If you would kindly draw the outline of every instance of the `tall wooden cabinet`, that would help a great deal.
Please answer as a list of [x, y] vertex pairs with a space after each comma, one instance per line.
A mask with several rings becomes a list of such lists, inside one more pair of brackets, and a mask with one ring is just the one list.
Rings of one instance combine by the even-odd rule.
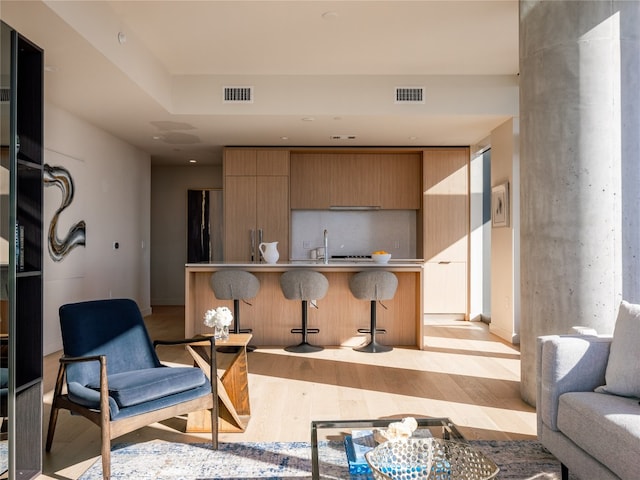
[[2, 22], [0, 44], [2, 61], [1, 88], [9, 92], [2, 102], [1, 168], [0, 231], [3, 240], [0, 244], [0, 289], [2, 345], [0, 366], [8, 375], [8, 382], [0, 391], [0, 408], [8, 426], [8, 478], [35, 478], [42, 470], [42, 408], [43, 342], [42, 277], [43, 125], [43, 51]]
[[224, 153], [224, 230], [225, 234], [224, 257], [226, 261], [260, 262], [258, 247], [261, 240], [265, 242], [277, 242], [281, 260], [288, 259], [289, 251], [289, 152], [284, 150], [227, 148]]
[[425, 314], [450, 314], [467, 316], [468, 289], [469, 221], [469, 182], [468, 178], [469, 160], [469, 148], [434, 148], [423, 151], [423, 202], [424, 244], [423, 249], [425, 262], [424, 283], [424, 298]]

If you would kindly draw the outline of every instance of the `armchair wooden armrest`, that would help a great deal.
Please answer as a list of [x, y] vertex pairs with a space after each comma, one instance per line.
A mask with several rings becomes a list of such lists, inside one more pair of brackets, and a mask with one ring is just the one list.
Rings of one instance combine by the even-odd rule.
[[[196, 336], [188, 339], [166, 340], [157, 340], [153, 341], [153, 346], [155, 350], [159, 346], [191, 345], [203, 344], [201, 342], [207, 342], [210, 344], [209, 359], [210, 357], [208, 377], [210, 379], [215, 379], [217, 375], [215, 375], [217, 368], [215, 352], [215, 336]], [[216, 388], [216, 382], [212, 381], [212, 393]], [[203, 366], [196, 362], [199, 367], [203, 369]], [[213, 393], [217, 393], [217, 391]]]

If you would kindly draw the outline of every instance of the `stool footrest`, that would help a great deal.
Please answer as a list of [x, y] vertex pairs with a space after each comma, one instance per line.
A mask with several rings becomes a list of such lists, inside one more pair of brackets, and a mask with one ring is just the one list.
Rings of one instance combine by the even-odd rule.
[[[360, 333], [367, 334], [371, 333], [371, 329], [366, 329], [362, 328], [357, 330], [359, 334]], [[376, 333], [387, 334], [386, 329], [377, 329], [376, 327], [375, 331]]]
[[[290, 330], [290, 332], [296, 334], [301, 334], [305, 333], [303, 329], [299, 328], [295, 328]], [[319, 333], [319, 329], [317, 328], [306, 329], [306, 333], [311, 334], [315, 334]]]

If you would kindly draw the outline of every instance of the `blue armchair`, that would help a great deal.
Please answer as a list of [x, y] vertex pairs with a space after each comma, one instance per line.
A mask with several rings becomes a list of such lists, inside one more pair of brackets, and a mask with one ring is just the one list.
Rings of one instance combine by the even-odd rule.
[[[46, 443], [46, 451], [50, 452], [59, 410], [65, 409], [85, 417], [101, 428], [102, 438], [101, 453], [104, 479], [110, 478], [110, 452], [112, 439], [150, 424], [194, 411], [210, 409], [212, 424], [212, 446], [216, 450], [218, 442], [218, 407], [214, 339], [210, 337], [211, 370], [205, 374], [199, 367], [168, 367], [161, 364], [155, 350], [156, 345], [186, 344], [197, 341], [202, 342], [202, 338], [188, 340], [151, 342], [136, 302], [128, 299], [109, 299], [63, 305], [59, 311], [64, 353], [62, 357], [55, 387]], [[66, 392], [62, 391], [66, 382]]]

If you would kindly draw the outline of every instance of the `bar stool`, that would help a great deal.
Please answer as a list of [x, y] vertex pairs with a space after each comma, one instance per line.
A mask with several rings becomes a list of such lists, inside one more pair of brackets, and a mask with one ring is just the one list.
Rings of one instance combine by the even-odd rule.
[[[211, 275], [210, 284], [216, 298], [222, 300], [233, 300], [233, 306], [234, 324], [231, 333], [251, 333], [252, 329], [240, 329], [240, 300], [250, 305], [246, 300], [256, 297], [260, 288], [260, 283], [257, 277], [249, 272], [241, 270], [221, 270], [215, 272]], [[222, 352], [231, 353], [236, 351], [236, 347], [221, 347], [216, 350]], [[256, 346], [248, 345], [246, 351], [251, 351], [255, 350]]]
[[[376, 328], [376, 302], [382, 300], [388, 300], [393, 298], [397, 289], [398, 281], [396, 275], [391, 272], [380, 270], [366, 270], [358, 273], [352, 276], [349, 282], [349, 286], [352, 293], [356, 298], [364, 300], [370, 300], [371, 304], [370, 313], [370, 329], [358, 329], [359, 333], [370, 333], [370, 340], [367, 344], [353, 349], [357, 351], [373, 353], [391, 351], [392, 347], [379, 344], [376, 339], [376, 334], [381, 333], [386, 333], [386, 330]], [[380, 304], [386, 309], [383, 303]]]
[[324, 297], [328, 289], [328, 280], [324, 275], [318, 272], [310, 270], [291, 270], [282, 274], [280, 278], [280, 285], [285, 298], [292, 300], [301, 300], [302, 306], [302, 321], [301, 328], [291, 329], [291, 333], [298, 333], [302, 334], [302, 341], [298, 345], [285, 347], [285, 350], [290, 352], [305, 353], [320, 351], [323, 347], [315, 346], [308, 343], [307, 338], [308, 334], [318, 333], [320, 329], [314, 328], [308, 328], [307, 311], [307, 305], [309, 300], [316, 300]]

